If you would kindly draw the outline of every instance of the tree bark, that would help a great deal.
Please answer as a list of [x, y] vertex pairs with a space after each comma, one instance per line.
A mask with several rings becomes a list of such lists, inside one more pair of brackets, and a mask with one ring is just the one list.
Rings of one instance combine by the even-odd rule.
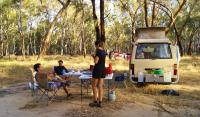
[[131, 10], [127, 2], [126, 4], [122, 1], [124, 0], [120, 0], [120, 2], [122, 5], [127, 11], [130, 17], [131, 21], [131, 34], [132, 32], [131, 38], [132, 42], [136, 41], [134, 40], [135, 34], [134, 30], [135, 32], [135, 21], [137, 14], [138, 9], [139, 11], [140, 6], [138, 6], [136, 10], [134, 12], [132, 11]]
[[151, 27], [155, 26], [154, 25], [154, 21], [156, 17], [156, 12], [155, 14], [156, 11], [155, 4], [156, 6], [155, 2], [153, 3], [152, 14]]
[[31, 30], [29, 35], [31, 35], [27, 38], [29, 38], [29, 43], [30, 47], [29, 45], [29, 51], [30, 55], [33, 55], [33, 50], [32, 52], [33, 48], [33, 32]]
[[5, 56], [8, 56], [8, 43], [6, 43], [5, 50]]
[[104, 0], [100, 0], [100, 24], [101, 34], [100, 32], [101, 36], [99, 37], [101, 37], [101, 41], [105, 42], [105, 29], [104, 16]]
[[82, 24], [81, 37], [81, 41], [80, 45], [81, 47], [80, 46], [81, 52], [81, 54], [84, 55], [84, 59], [86, 57], [86, 53], [85, 42], [85, 17], [84, 19], [85, 15], [85, 12], [84, 7], [83, 0], [81, 0], [81, 2], [82, 6], [81, 4], [82, 12], [82, 17], [81, 15], [82, 19]]
[[146, 27], [149, 27], [148, 22], [148, 13], [147, 0], [144, 0], [144, 7], [145, 19], [145, 23]]
[[100, 40], [101, 39], [100, 37], [101, 33], [100, 35], [100, 30], [98, 22], [98, 18], [97, 18], [95, 4], [95, 0], [91, 0], [93, 9], [93, 17], [94, 23], [96, 34], [96, 40]]
[[174, 23], [174, 28], [176, 36], [178, 47], [179, 45], [180, 55], [181, 56], [183, 56], [183, 49], [182, 44], [180, 38], [180, 34], [179, 34], [175, 25]]
[[180, 51], [180, 55], [183, 56], [183, 51], [184, 51], [181, 43], [181, 39], [182, 33], [190, 18], [190, 16], [192, 12], [197, 1], [198, 0], [195, 0], [192, 5], [188, 14], [184, 23], [180, 29], [180, 30], [177, 29], [176, 24], [175, 22], [174, 24], [174, 28], [177, 39], [177, 42], [179, 46]]
[[35, 56], [37, 54], [36, 47], [36, 32], [34, 32], [33, 37], [33, 50], [32, 50]]
[[[3, 44], [3, 30], [2, 21], [1, 19], [0, 31], [0, 35], [1, 33], [0, 38], [1, 50], [1, 57], [3, 57], [3, 53], [2, 55], [3, 51], [3, 48], [2, 50]], [[1, 13], [1, 17], [2, 19], [2, 15]]]
[[166, 29], [166, 35], [168, 33], [170, 29], [173, 25], [178, 15], [185, 4], [187, 0], [183, 0], [178, 9], [174, 14], [171, 19], [171, 20]]
[[4, 55], [4, 42], [2, 40], [1, 46], [1, 51], [2, 49], [1, 54], [2, 58]]
[[12, 52], [13, 55], [15, 55], [15, 50], [16, 46], [15, 48], [16, 43], [15, 39], [12, 39], [13, 43]]
[[65, 31], [65, 23], [64, 19], [66, 18], [63, 18], [63, 22], [62, 27], [61, 31], [62, 29], [61, 34], [60, 48], [60, 54], [63, 55], [64, 51], [64, 45]]
[[188, 47], [187, 55], [191, 56], [192, 54], [192, 39], [190, 39]]
[[39, 55], [38, 56], [37, 60], [41, 59], [39, 58], [42, 57], [45, 53], [46, 55], [46, 50], [49, 45], [51, 39], [51, 35], [54, 27], [57, 21], [57, 19], [61, 16], [64, 11], [68, 6], [70, 4], [70, 0], [69, 0], [65, 3], [62, 2], [58, 0], [63, 6], [56, 15], [52, 22], [49, 24], [48, 30], [43, 40], [43, 42], [41, 46], [41, 50]]
[[192, 44], [194, 35], [197, 33], [198, 29], [199, 28], [196, 28], [192, 30], [190, 35], [189, 38], [190, 39], [187, 52], [187, 55], [192, 55]]
[[18, 29], [20, 36], [22, 44], [21, 47], [21, 52], [23, 56], [23, 59], [25, 59], [25, 44], [24, 35], [22, 27], [22, 14], [21, 10], [23, 5], [22, 4], [22, 0], [20, 0], [19, 3], [19, 12], [18, 16], [19, 14], [18, 25]]

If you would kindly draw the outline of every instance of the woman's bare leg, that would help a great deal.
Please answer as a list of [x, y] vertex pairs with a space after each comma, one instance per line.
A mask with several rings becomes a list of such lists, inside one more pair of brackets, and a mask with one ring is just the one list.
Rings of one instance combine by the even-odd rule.
[[63, 89], [67, 95], [68, 97], [69, 95], [69, 94], [68, 90], [66, 86], [63, 86]]
[[98, 81], [99, 89], [99, 93], [98, 91], [99, 95], [99, 101], [102, 102], [104, 89], [103, 87], [104, 85], [104, 79], [102, 78], [101, 77]]
[[92, 83], [93, 97], [93, 101], [97, 101], [97, 87], [98, 79], [92, 78]]

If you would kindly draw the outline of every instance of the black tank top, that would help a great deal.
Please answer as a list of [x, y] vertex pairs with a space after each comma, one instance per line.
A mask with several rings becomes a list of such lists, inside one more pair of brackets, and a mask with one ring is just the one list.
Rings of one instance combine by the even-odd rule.
[[95, 64], [94, 69], [95, 70], [101, 71], [105, 70], [105, 62], [106, 54], [105, 50], [97, 49], [96, 52], [96, 56], [100, 57], [99, 58], [99, 60], [97, 64]]

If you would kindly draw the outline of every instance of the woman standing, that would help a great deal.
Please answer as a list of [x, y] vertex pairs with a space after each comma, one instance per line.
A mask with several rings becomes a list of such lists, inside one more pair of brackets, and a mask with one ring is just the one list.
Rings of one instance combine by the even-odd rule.
[[[93, 70], [92, 77], [93, 77], [92, 80], [93, 97], [93, 102], [89, 104], [90, 106], [95, 107], [93, 106], [102, 107], [103, 90], [103, 87], [105, 75], [105, 63], [106, 51], [104, 49], [104, 42], [100, 41], [96, 41], [95, 44], [96, 49], [96, 53], [94, 57], [93, 55], [95, 65]], [[98, 90], [97, 88], [98, 85]], [[98, 98], [97, 96], [98, 93]]]

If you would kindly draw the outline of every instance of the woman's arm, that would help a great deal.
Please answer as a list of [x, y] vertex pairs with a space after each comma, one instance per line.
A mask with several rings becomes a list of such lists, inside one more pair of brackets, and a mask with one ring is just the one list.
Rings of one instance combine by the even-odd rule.
[[94, 63], [97, 64], [99, 60], [99, 58], [100, 57], [96, 56], [94, 58]]

